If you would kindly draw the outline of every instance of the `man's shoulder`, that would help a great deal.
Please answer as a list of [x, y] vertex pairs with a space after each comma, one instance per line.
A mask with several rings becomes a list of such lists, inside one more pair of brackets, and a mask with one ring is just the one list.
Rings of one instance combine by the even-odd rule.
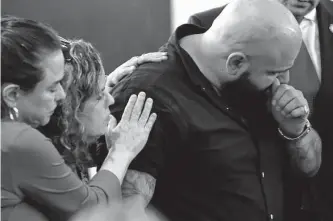
[[118, 83], [113, 91], [126, 91], [124, 90], [130, 91], [131, 89], [136, 90], [148, 90], [151, 88], [167, 88], [170, 83], [178, 81], [184, 73], [184, 66], [180, 59], [178, 54], [173, 51], [168, 54], [168, 60], [156, 63], [146, 63], [140, 66], [130, 75], [126, 77]]

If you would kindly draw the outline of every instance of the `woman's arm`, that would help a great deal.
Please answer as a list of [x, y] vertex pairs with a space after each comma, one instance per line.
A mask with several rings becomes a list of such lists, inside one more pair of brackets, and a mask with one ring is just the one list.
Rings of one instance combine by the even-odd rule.
[[156, 114], [150, 114], [153, 103], [152, 99], [146, 99], [146, 94], [141, 92], [139, 95], [132, 95], [129, 100], [125, 108], [119, 124], [115, 126], [115, 123], [109, 123], [108, 132], [105, 137], [109, 147], [112, 147], [102, 166], [100, 171], [95, 175], [88, 185], [80, 180], [65, 163], [63, 159], [52, 143], [39, 132], [33, 128], [29, 128], [23, 131], [17, 138], [10, 153], [11, 169], [15, 185], [27, 197], [53, 211], [61, 217], [69, 217], [82, 208], [96, 204], [102, 204], [121, 199], [121, 193], [120, 186], [130, 163], [144, 147], [156, 119]]
[[15, 144], [11, 150], [10, 154], [11, 162], [11, 167], [14, 182], [19, 190], [27, 197], [41, 205], [53, 211], [60, 217], [69, 217], [75, 213], [78, 209], [96, 204], [108, 203], [113, 200], [117, 200], [121, 199], [121, 191], [119, 179], [110, 171], [102, 170], [94, 176], [94, 178], [87, 184], [83, 183], [78, 177], [66, 164], [52, 143], [36, 130], [31, 128], [24, 131], [16, 140]]

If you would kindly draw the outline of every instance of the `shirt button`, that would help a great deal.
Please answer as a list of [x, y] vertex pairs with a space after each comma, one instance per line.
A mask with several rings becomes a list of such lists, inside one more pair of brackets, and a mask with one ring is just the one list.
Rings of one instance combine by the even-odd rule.
[[206, 91], [206, 87], [205, 89], [203, 86], [202, 91]]
[[265, 173], [263, 171], [261, 174], [262, 178], [264, 178], [265, 177]]
[[274, 219], [274, 215], [272, 214], [270, 214], [270, 220], [273, 220]]

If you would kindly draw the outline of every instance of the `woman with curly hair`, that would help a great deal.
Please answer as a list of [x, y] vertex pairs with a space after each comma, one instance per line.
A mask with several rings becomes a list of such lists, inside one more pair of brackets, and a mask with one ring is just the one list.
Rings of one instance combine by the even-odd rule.
[[[108, 107], [113, 104], [114, 100], [105, 86], [106, 78], [100, 57], [91, 45], [82, 46], [80, 42], [73, 45], [69, 52], [71, 65], [64, 67], [65, 60], [57, 33], [49, 27], [35, 21], [13, 17], [2, 17], [1, 22], [1, 134], [1, 220], [17, 221], [67, 220], [75, 213], [83, 208], [98, 204], [108, 203], [121, 198], [120, 186], [129, 164], [145, 145], [157, 115], [150, 113], [153, 102], [151, 98], [145, 99], [145, 94], [133, 95], [129, 100], [121, 121], [117, 124], [111, 116]], [[110, 150], [100, 170], [89, 183], [82, 182], [76, 174], [65, 164], [64, 160], [51, 141], [34, 128], [48, 124], [59, 102], [63, 102], [61, 115], [62, 119], [61, 135], [58, 140], [80, 161], [85, 162], [90, 159], [85, 147], [99, 136], [105, 133]], [[68, 81], [64, 80], [64, 69], [74, 75], [67, 75]], [[69, 91], [68, 96], [65, 100], [65, 90]], [[60, 84], [65, 81], [71, 84]]]
[[[58, 106], [49, 123], [45, 126], [40, 128], [40, 131], [50, 138], [56, 146], [60, 153], [62, 153], [66, 163], [78, 174], [81, 179], [87, 182], [92, 175], [88, 173], [88, 168], [96, 167], [91, 155], [93, 155], [99, 152], [99, 146], [97, 140], [100, 136], [106, 134], [101, 125], [101, 116], [93, 111], [87, 111], [90, 113], [84, 113], [82, 107], [87, 104], [86, 99], [90, 97], [94, 92], [92, 91], [98, 87], [96, 84], [100, 75], [95, 73], [104, 73], [102, 62], [99, 52], [92, 46], [92, 44], [81, 39], [75, 40], [71, 40], [60, 37], [63, 53], [65, 57], [65, 77], [61, 83], [67, 93], [67, 95], [62, 104]], [[159, 62], [167, 59], [165, 52], [153, 52], [134, 57], [130, 59], [116, 69], [106, 77], [106, 91], [110, 90], [117, 82], [125, 76], [132, 73], [136, 67], [145, 62]], [[86, 122], [88, 118], [91, 122]], [[111, 115], [112, 121], [115, 120]], [[81, 119], [84, 114], [83, 121]]]

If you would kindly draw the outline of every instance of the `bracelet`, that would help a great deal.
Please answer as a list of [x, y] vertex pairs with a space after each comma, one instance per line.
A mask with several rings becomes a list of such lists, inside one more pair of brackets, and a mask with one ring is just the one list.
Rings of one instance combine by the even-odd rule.
[[304, 129], [302, 133], [298, 136], [293, 138], [294, 137], [290, 137], [284, 134], [280, 128], [278, 128], [278, 131], [281, 136], [285, 139], [291, 141], [299, 140], [300, 139], [305, 136], [311, 131], [312, 127], [310, 122], [308, 121], [310, 120], [306, 120], [305, 128]]

